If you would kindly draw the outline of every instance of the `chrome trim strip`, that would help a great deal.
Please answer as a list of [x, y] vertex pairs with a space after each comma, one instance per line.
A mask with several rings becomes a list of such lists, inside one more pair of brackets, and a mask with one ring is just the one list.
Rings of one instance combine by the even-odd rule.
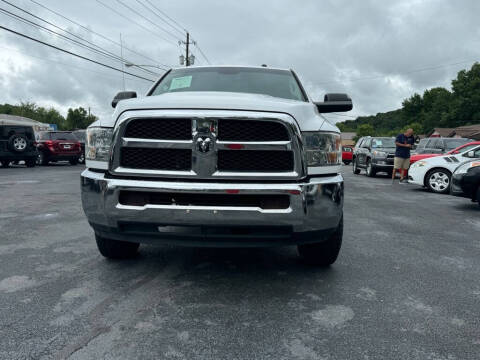
[[217, 206], [198, 206], [176, 205], [160, 205], [148, 204], [144, 206], [137, 206], [117, 204], [115, 208], [120, 209], [142, 211], [150, 209], [160, 209], [183, 210], [187, 210], [216, 211], [214, 210], [223, 211], [247, 211], [263, 213], [268, 214], [288, 214], [292, 212], [292, 210], [290, 207], [285, 209], [270, 209], [266, 210], [258, 207], [239, 207]]
[[231, 172], [221, 171], [217, 171], [212, 174], [213, 177], [227, 177], [231, 178], [248, 177], [254, 177], [285, 178], [297, 178], [299, 173], [295, 172], [280, 172], [276, 173], [272, 172]]
[[[217, 141], [216, 145], [218, 150], [230, 150], [234, 151], [251, 150], [277, 150], [281, 151], [281, 150], [285, 151], [292, 150], [292, 141], [282, 141], [260, 142], [239, 142], [221, 141]], [[234, 145], [240, 145], [243, 147], [234, 149], [228, 147]]]
[[[125, 168], [120, 166], [115, 169], [115, 173], [120, 173], [134, 175], [134, 174], [145, 175], [150, 175], [158, 173], [159, 171], [147, 169], [139, 169]], [[162, 170], [161, 173], [167, 175], [174, 175], [191, 176], [195, 176], [196, 174], [193, 170], [187, 171]]]
[[122, 147], [130, 147], [153, 148], [157, 148], [180, 149], [192, 149], [193, 140], [164, 140], [152, 139], [130, 138], [122, 138]]

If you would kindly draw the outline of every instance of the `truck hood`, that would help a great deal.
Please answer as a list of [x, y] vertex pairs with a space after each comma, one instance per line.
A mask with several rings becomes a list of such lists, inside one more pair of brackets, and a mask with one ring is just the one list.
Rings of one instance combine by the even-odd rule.
[[178, 109], [184, 109], [235, 110], [280, 113], [287, 114], [293, 117], [297, 122], [302, 131], [316, 131], [320, 130], [325, 131], [339, 132], [338, 128], [327, 121], [322, 115], [318, 113], [316, 106], [311, 102], [305, 102], [279, 98], [266, 95], [256, 94], [219, 92], [178, 92], [174, 93], [167, 93], [155, 96], [124, 100], [119, 102], [111, 118], [101, 120], [101, 126], [109, 127], [114, 126], [117, 118], [124, 112], [129, 110]]

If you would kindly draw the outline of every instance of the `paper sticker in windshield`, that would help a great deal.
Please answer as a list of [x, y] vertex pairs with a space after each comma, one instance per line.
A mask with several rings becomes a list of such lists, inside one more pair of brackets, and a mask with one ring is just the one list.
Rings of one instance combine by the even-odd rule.
[[373, 140], [372, 145], [372, 147], [382, 147], [382, 143], [383, 144], [381, 140]]
[[192, 76], [183, 76], [185, 77], [174, 78], [172, 79], [169, 90], [173, 90], [177, 89], [188, 88], [191, 86]]

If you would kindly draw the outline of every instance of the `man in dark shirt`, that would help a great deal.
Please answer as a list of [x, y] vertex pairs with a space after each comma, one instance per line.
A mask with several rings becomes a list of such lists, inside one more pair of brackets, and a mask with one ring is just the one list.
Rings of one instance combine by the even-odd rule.
[[407, 179], [405, 179], [405, 172], [409, 169], [410, 163], [410, 150], [413, 146], [415, 141], [413, 134], [413, 129], [410, 128], [404, 133], [397, 136], [395, 141], [396, 147], [394, 162], [394, 168], [392, 174], [392, 184], [395, 178], [396, 172], [399, 168], [401, 172], [400, 183], [407, 183]]

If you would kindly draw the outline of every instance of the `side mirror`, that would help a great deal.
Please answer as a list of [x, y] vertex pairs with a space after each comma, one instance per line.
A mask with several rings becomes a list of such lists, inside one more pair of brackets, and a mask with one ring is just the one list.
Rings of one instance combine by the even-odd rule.
[[475, 158], [475, 152], [473, 151], [468, 151], [466, 155], [466, 157], [471, 158]]
[[111, 104], [114, 109], [117, 105], [119, 101], [127, 99], [136, 98], [137, 98], [137, 93], [133, 91], [124, 91], [116, 94]]
[[330, 94], [325, 94], [323, 102], [316, 102], [315, 104], [317, 108], [320, 113], [343, 112], [349, 111], [353, 109], [353, 104], [351, 98], [347, 94], [335, 93]]

